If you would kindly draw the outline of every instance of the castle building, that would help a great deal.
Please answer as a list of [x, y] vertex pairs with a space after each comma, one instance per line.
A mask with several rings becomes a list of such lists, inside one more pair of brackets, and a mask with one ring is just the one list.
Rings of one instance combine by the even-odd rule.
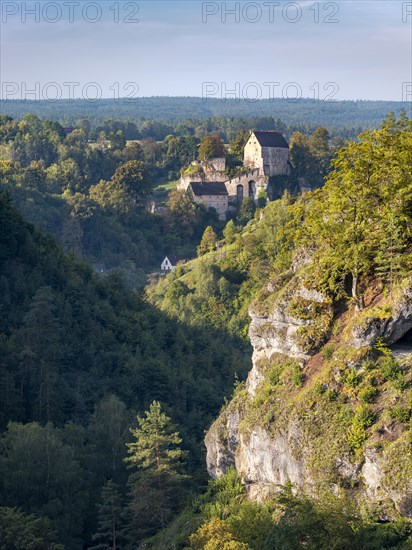
[[285, 139], [281, 133], [276, 131], [254, 131], [251, 134], [244, 148], [244, 165], [253, 168], [258, 168], [261, 175], [268, 177], [280, 175], [290, 175], [289, 151], [289, 147]]
[[225, 220], [228, 209], [228, 191], [224, 182], [191, 182], [188, 187], [188, 191], [194, 202], [203, 204], [208, 209], [215, 209], [220, 220]]
[[225, 158], [216, 158], [200, 162], [195, 160], [182, 176], [177, 188], [187, 191], [195, 202], [204, 204], [206, 208], [214, 208], [218, 214], [220, 220], [224, 220], [230, 207], [235, 209], [237, 204], [241, 203], [244, 198], [249, 197], [257, 203], [261, 191], [268, 191], [270, 177], [275, 176], [290, 175], [291, 168], [289, 160], [289, 146], [282, 134], [276, 131], [252, 131], [244, 149], [244, 158], [243, 163], [245, 168], [239, 176], [229, 179], [226, 173]]

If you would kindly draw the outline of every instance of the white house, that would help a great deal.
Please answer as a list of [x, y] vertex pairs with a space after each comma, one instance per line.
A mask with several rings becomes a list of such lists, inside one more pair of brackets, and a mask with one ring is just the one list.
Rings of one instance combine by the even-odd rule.
[[178, 261], [179, 263], [179, 258], [176, 256], [170, 255], [165, 257], [161, 265], [161, 272], [163, 273], [167, 273], [172, 271], [176, 268]]

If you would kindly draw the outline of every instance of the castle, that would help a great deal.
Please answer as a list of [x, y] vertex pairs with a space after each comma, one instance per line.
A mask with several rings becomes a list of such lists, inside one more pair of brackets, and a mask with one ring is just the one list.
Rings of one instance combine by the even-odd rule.
[[203, 162], [195, 161], [181, 178], [178, 187], [189, 193], [195, 202], [204, 204], [206, 208], [214, 208], [221, 220], [225, 219], [229, 209], [234, 207], [246, 197], [251, 197], [256, 204], [261, 191], [267, 191], [270, 176], [290, 175], [289, 146], [281, 133], [276, 131], [252, 131], [244, 148], [244, 157], [243, 161], [244, 171], [237, 177], [228, 180], [226, 172], [226, 163], [224, 158], [214, 158]]

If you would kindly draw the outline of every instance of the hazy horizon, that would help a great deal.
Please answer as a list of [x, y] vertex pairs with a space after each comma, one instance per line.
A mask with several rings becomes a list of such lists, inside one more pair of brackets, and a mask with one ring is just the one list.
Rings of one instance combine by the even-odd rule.
[[349, 101], [399, 101], [412, 99], [412, 3], [403, 1], [341, 1], [333, 2], [301, 0], [296, 2], [204, 2], [191, 0], [172, 2], [143, 0], [135, 2], [67, 2], [2, 2], [1, 74], [3, 99], [105, 98], [134, 97], [200, 97], [254, 99], [295, 97]]

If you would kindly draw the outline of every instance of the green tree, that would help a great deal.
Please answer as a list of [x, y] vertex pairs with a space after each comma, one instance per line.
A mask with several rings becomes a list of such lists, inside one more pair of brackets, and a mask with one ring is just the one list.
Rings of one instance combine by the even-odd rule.
[[166, 226], [174, 233], [179, 233], [193, 238], [198, 220], [198, 208], [185, 191], [177, 189], [173, 189], [169, 194], [167, 205], [167, 210], [165, 216]]
[[138, 142], [131, 142], [126, 145], [122, 152], [122, 155], [125, 162], [130, 161], [144, 161], [144, 154], [143, 150], [141, 146]]
[[138, 470], [129, 477], [130, 496], [131, 500], [129, 510], [138, 536], [150, 534], [163, 527], [170, 518], [175, 506], [181, 505], [181, 486], [186, 477], [183, 472], [186, 453], [179, 447], [182, 441], [175, 427], [168, 416], [162, 412], [160, 403], [154, 400], [144, 417], [137, 416], [138, 427], [130, 429], [131, 433], [135, 440], [127, 444], [129, 457], [125, 459], [129, 466]]
[[229, 525], [225, 522], [218, 518], [214, 517], [200, 527], [197, 532], [190, 536], [190, 548], [194, 550], [249, 550], [250, 548], [247, 544], [236, 540], [230, 530]]
[[200, 244], [197, 250], [199, 256], [211, 251], [215, 249], [217, 242], [217, 237], [215, 232], [211, 226], [208, 226], [205, 230], [202, 237]]
[[251, 197], [246, 197], [242, 200], [237, 217], [240, 223], [244, 225], [253, 218], [256, 208], [254, 201]]
[[88, 432], [92, 454], [91, 458], [94, 462], [93, 471], [106, 479], [111, 478], [115, 482], [119, 482], [119, 475], [121, 481], [124, 471], [124, 459], [126, 455], [125, 443], [130, 439], [130, 435], [129, 431], [132, 419], [130, 414], [127, 410], [126, 406], [117, 396], [109, 395], [101, 400], [96, 406], [88, 427]]
[[290, 142], [290, 160], [293, 167], [298, 178], [305, 177], [307, 174], [307, 165], [309, 158], [309, 146], [308, 139], [303, 133], [299, 132], [294, 132], [291, 137]]
[[26, 363], [21, 382], [22, 392], [26, 387], [34, 386], [33, 390], [36, 394], [34, 417], [39, 420], [51, 420], [51, 407], [55, 407], [55, 398], [57, 390], [57, 371], [56, 366], [58, 359], [60, 324], [56, 316], [55, 296], [51, 287], [45, 286], [38, 289], [24, 318], [24, 328], [23, 332], [26, 348], [26, 356], [31, 354], [32, 358], [30, 364]]
[[85, 508], [85, 496], [83, 486], [83, 472], [70, 447], [63, 442], [60, 431], [49, 424], [43, 427], [36, 423], [20, 424], [11, 421], [1, 440], [0, 473], [0, 494], [2, 502], [7, 506], [20, 507], [25, 511], [49, 518], [52, 526], [58, 531], [62, 542], [70, 548], [79, 547]]
[[213, 158], [225, 156], [225, 147], [223, 142], [219, 135], [215, 133], [205, 136], [200, 144], [198, 154], [199, 159], [203, 161]]
[[64, 546], [58, 543], [57, 535], [52, 529], [49, 520], [43, 517], [37, 517], [32, 514], [28, 515], [15, 508], [4, 507], [0, 507], [0, 550], [64, 550]]
[[234, 242], [237, 231], [234, 223], [233, 220], [229, 220], [225, 227], [223, 231], [223, 235], [225, 239], [226, 244], [230, 244]]
[[[364, 307], [363, 284], [366, 276], [380, 268], [387, 271], [392, 279], [404, 247], [410, 240], [410, 227], [412, 219], [409, 205], [412, 198], [412, 177], [408, 167], [412, 161], [410, 132], [393, 122], [378, 130], [361, 134], [358, 142], [348, 144], [340, 150], [333, 162], [333, 171], [329, 176], [324, 188], [303, 201], [306, 206], [305, 222], [300, 235], [306, 244], [317, 242], [317, 271], [325, 283], [335, 292], [341, 292], [345, 278], [350, 277], [352, 285], [351, 295], [356, 309], [360, 310]], [[389, 265], [382, 262], [382, 254], [377, 254], [384, 242], [388, 242], [387, 227], [382, 220], [386, 220], [391, 227]], [[396, 225], [405, 230], [396, 231], [391, 211], [396, 215]]]
[[119, 131], [110, 133], [109, 136], [110, 145], [112, 149], [123, 149], [126, 145], [126, 140], [124, 134], [120, 129]]
[[118, 487], [111, 479], [104, 486], [101, 493], [101, 502], [98, 511], [98, 526], [97, 531], [92, 538], [93, 544], [90, 550], [118, 550], [122, 545], [121, 543], [123, 538], [122, 529], [122, 505]]
[[140, 161], [128, 161], [119, 167], [115, 172], [111, 180], [115, 187], [125, 190], [130, 197], [136, 202], [151, 191], [152, 187], [151, 181], [147, 165]]
[[243, 160], [244, 148], [249, 138], [250, 133], [244, 129], [240, 129], [237, 133], [234, 139], [230, 143], [229, 147], [230, 153], [234, 155], [238, 160]]

